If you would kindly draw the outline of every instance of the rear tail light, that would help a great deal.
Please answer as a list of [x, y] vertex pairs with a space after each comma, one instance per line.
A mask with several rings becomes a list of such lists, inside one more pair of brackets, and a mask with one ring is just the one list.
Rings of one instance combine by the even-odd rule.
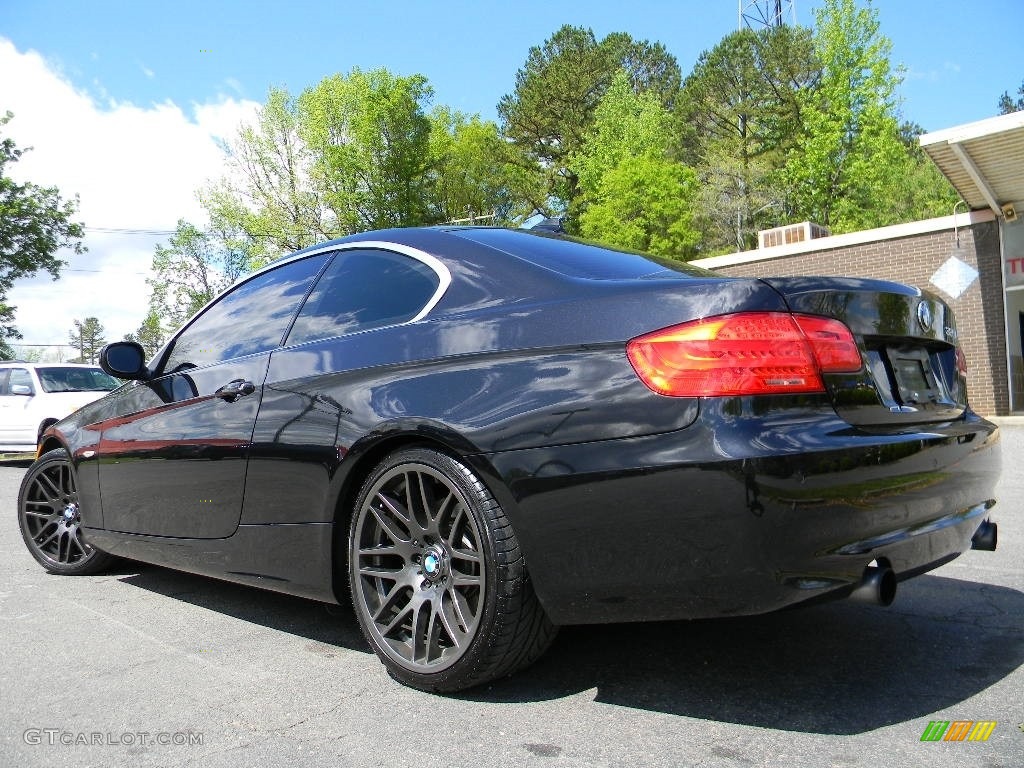
[[830, 318], [775, 312], [746, 312], [697, 320], [637, 337], [627, 344], [627, 354], [636, 373], [648, 387], [659, 394], [683, 397], [772, 394], [820, 393], [825, 391], [821, 373], [857, 372], [862, 366], [861, 356], [850, 330], [841, 322]]

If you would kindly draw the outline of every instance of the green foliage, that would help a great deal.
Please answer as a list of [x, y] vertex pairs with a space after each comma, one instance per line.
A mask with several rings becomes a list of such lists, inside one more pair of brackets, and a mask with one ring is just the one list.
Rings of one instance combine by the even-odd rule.
[[901, 79], [890, 68], [891, 41], [880, 34], [876, 11], [857, 7], [855, 0], [826, 0], [816, 14], [815, 49], [823, 71], [816, 88], [799, 91], [801, 130], [788, 154], [784, 178], [788, 187], [790, 210], [797, 220], [806, 218], [830, 227], [836, 233], [888, 224], [900, 218], [880, 192], [888, 187], [894, 168], [902, 167], [907, 156], [897, 125], [895, 91]]
[[[22, 338], [13, 323], [15, 307], [6, 304], [6, 295], [16, 281], [43, 271], [49, 272], [55, 280], [66, 263], [55, 255], [60, 248], [68, 247], [77, 255], [86, 251], [81, 243], [83, 224], [71, 221], [78, 209], [78, 200], [64, 200], [56, 187], [42, 187], [28, 182], [18, 183], [8, 176], [8, 166], [18, 161], [28, 149], [19, 149], [11, 138], [5, 138], [0, 143], [0, 359], [11, 359], [15, 355], [6, 340]], [[0, 120], [0, 129], [14, 116], [8, 111]]]
[[95, 363], [100, 350], [106, 343], [103, 326], [96, 317], [89, 316], [83, 322], [76, 319], [73, 322], [74, 327], [69, 333], [69, 344], [79, 350], [79, 356], [76, 361], [84, 363]]
[[425, 110], [434, 93], [423, 76], [398, 77], [383, 69], [366, 72], [354, 68], [349, 74], [328, 77], [294, 97], [283, 88], [272, 88], [254, 126], [243, 127], [234, 143], [226, 148], [229, 175], [207, 188], [201, 198], [215, 228], [231, 233], [255, 264], [323, 240], [365, 230], [430, 223], [430, 143], [431, 121]]
[[124, 340], [139, 343], [143, 348], [148, 358], [152, 358], [163, 345], [166, 339], [166, 331], [162, 326], [160, 318], [156, 311], [152, 307], [135, 333], [125, 334]]
[[678, 163], [648, 155], [625, 159], [604, 177], [599, 194], [579, 218], [582, 237], [611, 245], [676, 258], [692, 257], [700, 236], [692, 222], [692, 202], [695, 195], [696, 177], [692, 170]]
[[[223, 238], [209, 232], [205, 232], [183, 220], [179, 220], [175, 234], [170, 238], [168, 247], [157, 245], [152, 262], [153, 277], [146, 280], [151, 289], [150, 312], [142, 326], [145, 327], [151, 316], [162, 319], [163, 324], [161, 332], [175, 329], [252, 267], [249, 254], [245, 251], [233, 251], [227, 248]], [[141, 328], [137, 340], [145, 346], [142, 333]]]
[[578, 229], [583, 237], [616, 246], [675, 257], [691, 255], [699, 237], [691, 221], [697, 182], [694, 173], [670, 157], [672, 138], [670, 115], [651, 92], [633, 92], [627, 72], [618, 73], [595, 111], [594, 122], [579, 153], [571, 160], [570, 167], [579, 180], [581, 195], [577, 203]]
[[960, 195], [921, 148], [919, 138], [925, 131], [919, 124], [904, 121], [899, 128], [900, 140], [905, 150], [905, 155], [891, 170], [888, 182], [881, 191], [880, 203], [887, 206], [891, 214], [891, 220], [884, 223], [898, 223], [950, 214]]
[[455, 112], [444, 106], [438, 106], [432, 111], [429, 150], [430, 165], [428, 203], [430, 220], [441, 222], [497, 214], [499, 220], [515, 219], [517, 213], [512, 189], [520, 185], [520, 174], [511, 162], [507, 146], [500, 136], [495, 123]]
[[425, 188], [431, 122], [424, 111], [434, 92], [423, 75], [399, 77], [383, 69], [365, 72], [355, 69], [347, 76], [335, 75], [304, 91], [299, 98], [299, 134], [312, 156], [311, 177], [315, 188], [322, 193], [324, 202], [333, 215], [335, 231], [345, 234], [364, 230], [420, 224], [426, 221]]
[[[7, 360], [11, 360], [17, 357], [15, 351], [7, 340], [21, 338], [20, 334], [14, 326], [14, 315], [15, 307], [12, 307], [0, 300], [0, 361]], [[4, 299], [2, 291], [0, 292], [0, 299]]]
[[1005, 91], [1000, 97], [998, 103], [999, 115], [1009, 114], [1018, 111], [1024, 110], [1024, 80], [1016, 92], [1017, 99], [1012, 98], [1009, 92]]
[[284, 89], [271, 89], [266, 103], [260, 111], [256, 125], [242, 127], [234, 145], [224, 146], [230, 175], [208, 187], [199, 197], [213, 224], [223, 229], [240, 231], [251, 242], [254, 253], [262, 257], [298, 249], [325, 235], [323, 206], [307, 183], [307, 152], [300, 141], [295, 102]]
[[679, 109], [684, 157], [695, 168], [701, 183], [703, 250], [711, 252], [728, 248], [754, 248], [757, 230], [776, 225], [783, 212], [783, 194], [777, 177], [800, 126], [800, 91], [815, 87], [820, 75], [810, 30], [784, 26], [755, 32], [748, 29], [727, 35], [712, 49], [701, 54], [691, 74], [685, 79]]
[[517, 72], [514, 93], [503, 97], [497, 106], [504, 133], [516, 151], [516, 164], [533, 179], [523, 186], [537, 197], [528, 201], [534, 211], [548, 214], [568, 208], [579, 194], [578, 179], [568, 163], [582, 148], [598, 105], [616, 73], [624, 68], [634, 92], [652, 91], [663, 105], [672, 105], [678, 91], [680, 74], [676, 61], [661, 45], [634, 41], [625, 33], [615, 33], [598, 42], [590, 29], [565, 25], [541, 46], [531, 47], [525, 64]]

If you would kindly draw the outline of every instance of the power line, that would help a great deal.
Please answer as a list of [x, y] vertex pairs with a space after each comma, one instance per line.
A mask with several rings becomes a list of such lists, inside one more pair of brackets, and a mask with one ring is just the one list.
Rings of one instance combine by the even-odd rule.
[[122, 275], [135, 275], [148, 276], [152, 273], [134, 272], [127, 272], [116, 270], [84, 269], [85, 268], [64, 268], [62, 272], [85, 272], [89, 273], [112, 274], [114, 273]]
[[99, 227], [91, 227], [87, 226], [82, 228], [87, 231], [115, 234], [162, 236], [177, 234], [175, 230], [166, 230], [127, 228]]

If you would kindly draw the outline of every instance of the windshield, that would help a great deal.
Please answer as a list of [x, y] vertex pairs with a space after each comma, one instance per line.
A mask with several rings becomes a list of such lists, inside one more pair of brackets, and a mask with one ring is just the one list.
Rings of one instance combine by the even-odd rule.
[[120, 384], [118, 380], [97, 368], [65, 367], [48, 367], [36, 369], [44, 392], [112, 391]]

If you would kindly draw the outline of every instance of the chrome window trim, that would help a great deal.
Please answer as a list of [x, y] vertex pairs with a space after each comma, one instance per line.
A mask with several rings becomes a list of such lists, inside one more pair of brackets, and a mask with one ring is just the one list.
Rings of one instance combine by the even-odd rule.
[[[377, 240], [366, 240], [341, 243], [332, 243], [304, 250], [273, 262], [239, 280], [235, 285], [255, 277], [267, 271], [304, 258], [325, 253], [335, 253], [343, 251], [363, 249], [386, 250], [407, 256], [423, 263], [432, 269], [439, 278], [439, 284], [434, 294], [419, 312], [411, 319], [394, 325], [403, 325], [421, 320], [438, 304], [452, 282], [452, 276], [447, 266], [436, 257], [415, 247], [389, 241]], [[197, 314], [205, 310], [205, 306]]]
[[400, 326], [421, 320], [434, 308], [444, 295], [452, 281], [451, 273], [447, 266], [436, 257], [417, 248], [394, 242], [379, 240], [366, 240], [341, 243], [333, 242], [307, 248], [275, 260], [261, 268], [239, 278], [227, 289], [215, 296], [191, 316], [187, 318], [158, 351], [150, 362], [159, 365], [164, 358], [168, 348], [195, 319], [221, 298], [224, 293], [264, 273], [302, 259], [322, 254], [363, 248], [386, 250], [402, 254], [417, 260], [431, 268], [439, 278], [439, 284], [433, 296], [415, 316], [409, 320], [394, 324]]
[[433, 295], [416, 315], [410, 319], [394, 325], [403, 325], [421, 320], [434, 308], [444, 295], [451, 283], [452, 279], [450, 271], [446, 265], [434, 256], [414, 247], [386, 241], [367, 240], [336, 245], [329, 249], [335, 251], [341, 251], [363, 249], [384, 250], [402, 254], [421, 262], [431, 268], [439, 278], [439, 284]]

